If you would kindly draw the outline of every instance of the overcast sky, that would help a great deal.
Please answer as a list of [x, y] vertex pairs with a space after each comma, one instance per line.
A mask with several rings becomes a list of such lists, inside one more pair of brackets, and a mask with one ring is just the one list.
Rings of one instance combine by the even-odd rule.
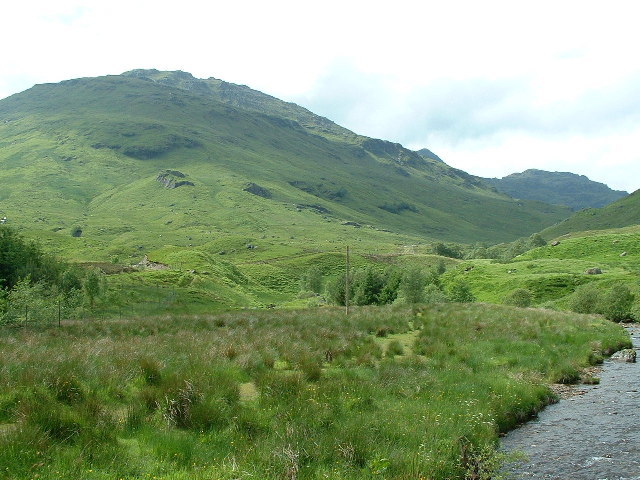
[[213, 77], [245, 85], [304, 106], [360, 134], [398, 142], [412, 149], [429, 148], [451, 165], [480, 176], [501, 176], [531, 168], [579, 173], [618, 189], [634, 191], [640, 188], [640, 32], [640, 1], [512, 1], [332, 1], [217, 1], [24, 0], [1, 3], [0, 10], [2, 53], [0, 64], [0, 99], [43, 82], [119, 73], [138, 67], [188, 71], [200, 78]]

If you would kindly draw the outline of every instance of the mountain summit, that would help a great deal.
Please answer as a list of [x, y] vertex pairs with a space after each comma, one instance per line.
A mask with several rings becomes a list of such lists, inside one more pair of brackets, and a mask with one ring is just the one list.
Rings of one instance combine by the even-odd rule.
[[587, 208], [596, 208], [604, 206], [626, 196], [629, 192], [612, 190], [605, 184], [592, 181], [585, 176], [566, 172], [551, 172], [534, 169], [530, 169], [520, 173], [515, 173], [500, 179], [496, 178], [484, 179], [499, 191], [507, 194], [515, 198], [543, 201], [550, 203], [569, 206], [575, 211]]
[[323, 238], [339, 240], [359, 226], [376, 232], [388, 231], [398, 235], [466, 242], [481, 241], [506, 241], [538, 231], [568, 216], [568, 209], [535, 202], [515, 200], [490, 188], [480, 179], [392, 142], [361, 136], [307, 110], [246, 87], [214, 79], [200, 80], [185, 72], [136, 70], [120, 75], [69, 80], [55, 84], [39, 85], [0, 101], [0, 214], [23, 228], [53, 231], [52, 242], [68, 241], [70, 231], [80, 232], [86, 248], [117, 254], [170, 244], [187, 246], [205, 243], [221, 236], [232, 235], [313, 242], [321, 231]]

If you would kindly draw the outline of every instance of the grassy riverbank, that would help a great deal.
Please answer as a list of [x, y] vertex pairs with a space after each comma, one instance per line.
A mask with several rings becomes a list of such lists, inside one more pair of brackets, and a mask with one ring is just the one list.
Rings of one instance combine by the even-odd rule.
[[341, 308], [292, 311], [246, 311], [210, 316], [136, 318], [114, 321], [73, 323], [43, 330], [4, 329], [0, 342], [0, 478], [166, 479], [255, 478], [267, 479], [460, 478], [491, 468], [498, 434], [518, 424], [553, 399], [545, 383], [577, 380], [580, 368], [598, 361], [603, 355], [629, 344], [623, 328], [593, 316], [475, 304], [442, 304], [414, 311], [408, 308], [360, 308], [346, 318]]

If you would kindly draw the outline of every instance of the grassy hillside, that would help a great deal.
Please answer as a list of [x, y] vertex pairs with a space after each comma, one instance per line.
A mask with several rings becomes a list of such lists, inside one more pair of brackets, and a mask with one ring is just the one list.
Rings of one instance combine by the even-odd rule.
[[[550, 244], [531, 250], [507, 263], [488, 260], [471, 260], [460, 263], [446, 274], [447, 282], [464, 281], [469, 284], [473, 293], [479, 301], [498, 303], [502, 303], [509, 293], [518, 288], [528, 289], [533, 295], [533, 305], [564, 308], [571, 294], [581, 285], [594, 282], [603, 290], [617, 283], [626, 284], [640, 299], [640, 284], [637, 279], [640, 272], [640, 225], [622, 229], [582, 232], [561, 237], [558, 244], [554, 246]], [[590, 268], [599, 268], [603, 274], [593, 275], [585, 273]]]
[[541, 234], [546, 238], [552, 238], [571, 233], [594, 230], [603, 230], [623, 227], [640, 224], [640, 191], [636, 191], [628, 196], [621, 199], [600, 209], [587, 209], [576, 213], [567, 219], [542, 231]]
[[360, 241], [374, 245], [401, 245], [431, 238], [465, 241], [501, 241], [523, 236], [566, 217], [568, 210], [537, 203], [518, 202], [496, 193], [466, 175], [432, 159], [426, 159], [395, 144], [356, 135], [301, 108], [249, 89], [214, 80], [203, 81], [206, 88], [187, 88], [173, 77], [185, 75], [156, 73], [174, 81], [155, 81], [139, 74], [72, 80], [56, 84], [42, 85], [0, 101], [0, 215], [8, 217], [10, 224], [41, 238], [43, 242], [62, 255], [80, 260], [132, 259], [165, 245], [188, 247], [215, 242], [227, 251], [238, 237], [246, 244], [272, 249], [276, 256], [282, 243], [302, 250], [324, 248]]
[[500, 191], [516, 198], [543, 201], [549, 203], [569, 206], [575, 211], [587, 208], [596, 208], [604, 206], [628, 195], [628, 192], [612, 190], [607, 185], [589, 180], [586, 176], [565, 172], [550, 172], [534, 169], [530, 169], [520, 173], [516, 173], [500, 178], [489, 178], [483, 179]]

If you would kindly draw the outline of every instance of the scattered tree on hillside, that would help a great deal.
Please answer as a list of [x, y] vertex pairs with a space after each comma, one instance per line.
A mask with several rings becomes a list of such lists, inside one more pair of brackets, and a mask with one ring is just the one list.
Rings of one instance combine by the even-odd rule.
[[423, 303], [425, 298], [425, 293], [424, 289], [427, 283], [427, 278], [419, 267], [415, 267], [407, 270], [404, 274], [400, 288], [407, 303], [412, 304]]
[[523, 288], [519, 288], [512, 291], [507, 295], [503, 301], [504, 305], [510, 305], [520, 307], [530, 307], [532, 300], [532, 293], [530, 290]]
[[631, 317], [631, 311], [635, 297], [628, 287], [620, 282], [612, 286], [609, 290], [600, 296], [598, 308], [599, 312], [604, 315], [607, 319], [617, 322], [630, 319]]
[[457, 302], [466, 303], [473, 302], [476, 300], [469, 286], [466, 282], [459, 280], [450, 285], [447, 293], [447, 297], [453, 302]]
[[319, 267], [314, 265], [309, 268], [302, 276], [300, 280], [300, 288], [302, 292], [312, 292], [318, 294], [322, 293], [322, 272]]
[[577, 313], [585, 313], [583, 314], [598, 313], [603, 315], [608, 319], [614, 321], [620, 321], [632, 318], [632, 312], [635, 296], [626, 285], [619, 283], [613, 284], [610, 288], [605, 290], [595, 282], [591, 282], [577, 288], [572, 295], [568, 304], [569, 309]]

